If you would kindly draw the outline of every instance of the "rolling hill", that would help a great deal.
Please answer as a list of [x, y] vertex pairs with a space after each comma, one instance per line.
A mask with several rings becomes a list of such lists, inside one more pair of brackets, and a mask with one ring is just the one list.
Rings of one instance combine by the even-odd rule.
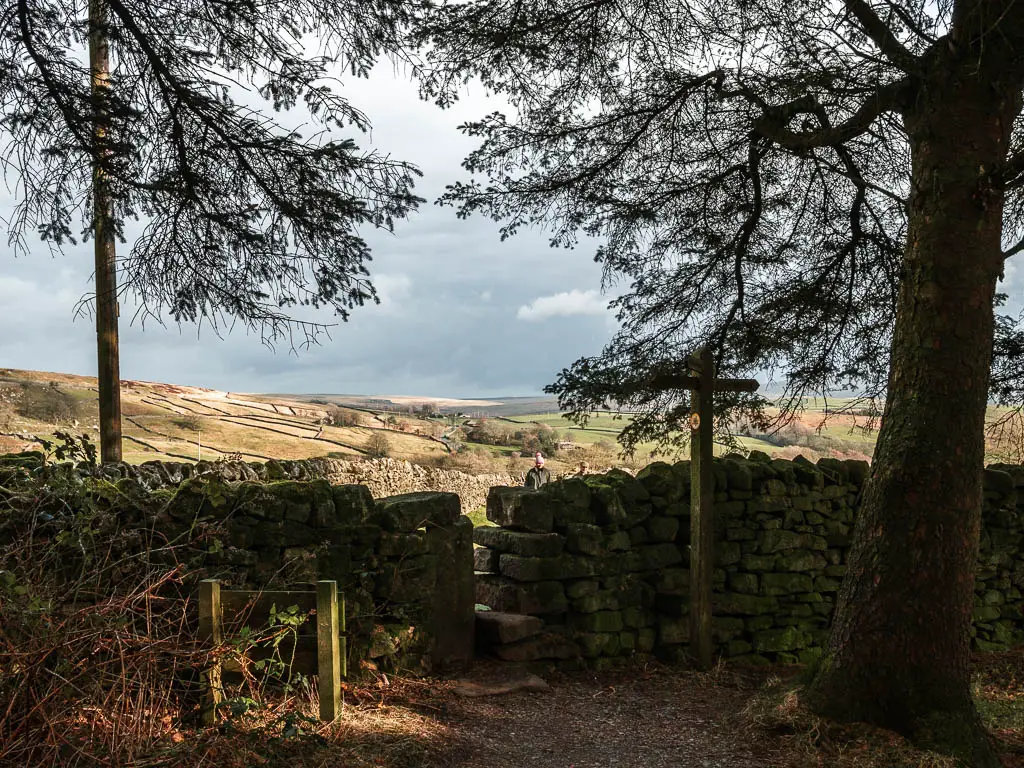
[[[198, 460], [238, 455], [245, 460], [294, 459], [325, 455], [356, 459], [374, 452], [371, 442], [375, 435], [385, 434], [393, 456], [426, 463], [449, 452], [439, 437], [444, 428], [436, 423], [407, 416], [394, 425], [371, 411], [354, 411], [300, 399], [218, 391], [200, 387], [126, 380], [122, 382], [124, 460], [135, 463], [156, 459]], [[0, 369], [0, 451], [20, 450], [32, 445], [37, 437], [52, 436], [56, 430], [90, 434], [94, 440], [99, 429], [96, 379], [66, 374]]]
[[[479, 399], [321, 394], [258, 394], [221, 391], [195, 386], [127, 380], [122, 382], [124, 458], [133, 464], [155, 459], [194, 460], [236, 457], [248, 460], [295, 459], [326, 455], [351, 459], [379, 455], [383, 436], [388, 456], [426, 465], [442, 465], [481, 473], [522, 468], [517, 446], [463, 442], [468, 452], [452, 455], [449, 435], [460, 441], [471, 426], [491, 417], [512, 429], [546, 427], [554, 428], [571, 447], [554, 458], [556, 468], [570, 469], [594, 452], [599, 461], [617, 462], [617, 435], [629, 418], [629, 414], [596, 413], [585, 429], [563, 419], [552, 397]], [[49, 438], [59, 430], [96, 437], [98, 416], [96, 379], [86, 376], [0, 368], [0, 453], [38, 447], [37, 438]], [[808, 399], [798, 420], [775, 434], [737, 432], [740, 446], [790, 458], [800, 453], [810, 458], [829, 455], [866, 458], [872, 453], [879, 423], [861, 415], [833, 415], [823, 423], [826, 410], [832, 411], [843, 402]], [[990, 434], [988, 460], [1014, 460], [1024, 446], [1024, 428], [1018, 420], [998, 436]], [[652, 445], [644, 445], [629, 465], [648, 463]], [[989, 408], [990, 423], [1007, 414], [1006, 409]]]

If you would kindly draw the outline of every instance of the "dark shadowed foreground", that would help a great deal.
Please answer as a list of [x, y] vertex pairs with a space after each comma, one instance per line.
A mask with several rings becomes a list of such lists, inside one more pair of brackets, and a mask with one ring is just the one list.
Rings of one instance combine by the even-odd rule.
[[[392, 679], [385, 675], [345, 689], [346, 704], [338, 723], [325, 727], [308, 718], [317, 704], [300, 696], [283, 699], [267, 696], [265, 705], [211, 729], [197, 730], [167, 721], [167, 729], [154, 752], [131, 765], [141, 768], [197, 768], [211, 765], [226, 768], [638, 768], [956, 768], [954, 759], [915, 748], [896, 733], [860, 724], [842, 725], [820, 719], [801, 706], [795, 667], [747, 668], [721, 665], [708, 674], [653, 665], [603, 672], [545, 673], [534, 689], [471, 698], [458, 693], [515, 687], [529, 672], [511, 665], [483, 662], [456, 681]], [[975, 658], [973, 694], [1005, 768], [1024, 768], [1024, 663], [1020, 651]]]
[[496, 766], [543, 768], [597, 768], [607, 766], [619, 768], [752, 768], [769, 765], [755, 739], [736, 727], [735, 716], [746, 706], [752, 691], [749, 683], [729, 673], [704, 675], [636, 669], [627, 673], [578, 673], [550, 678], [550, 693], [521, 693], [453, 702], [451, 724], [467, 749], [455, 764], [467, 768], [489, 768]]

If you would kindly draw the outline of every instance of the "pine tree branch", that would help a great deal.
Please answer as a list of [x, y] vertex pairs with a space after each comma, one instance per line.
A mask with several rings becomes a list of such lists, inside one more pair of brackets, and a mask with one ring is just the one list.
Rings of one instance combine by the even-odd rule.
[[1006, 161], [1001, 175], [1003, 180], [1005, 192], [1021, 188], [1024, 184], [1024, 149], [1009, 156]]
[[816, 98], [809, 94], [782, 105], [768, 108], [763, 116], [754, 122], [753, 132], [770, 140], [791, 151], [800, 152], [819, 147], [833, 147], [840, 146], [867, 131], [875, 120], [884, 113], [900, 108], [910, 87], [910, 80], [906, 78], [881, 86], [855, 110], [849, 118], [837, 125], [824, 127], [818, 130], [798, 132], [790, 130], [787, 126], [792, 119], [799, 114], [821, 115], [825, 109]]
[[889, 61], [906, 73], [912, 73], [918, 71], [920, 64], [920, 60], [908, 51], [896, 37], [888, 26], [864, 0], [845, 0], [845, 5], [857, 20], [870, 39], [874, 42]]
[[906, 9], [902, 7], [899, 3], [892, 0], [886, 0], [886, 4], [888, 5], [892, 12], [896, 14], [905, 25], [920, 38], [929, 44], [933, 44], [936, 40], [936, 37], [928, 32], [910, 16]]
[[18, 0], [17, 12], [22, 40], [26, 51], [38, 70], [50, 97], [60, 112], [68, 129], [82, 148], [92, 148], [91, 138], [83, 131], [83, 121], [81, 116], [69, 102], [66, 93], [57, 82], [50, 68], [50, 62], [38, 52], [33, 42], [33, 33], [31, 27], [30, 11], [27, 0]]
[[1006, 260], [1019, 253], [1024, 250], [1024, 238], [1002, 253], [1003, 259]]

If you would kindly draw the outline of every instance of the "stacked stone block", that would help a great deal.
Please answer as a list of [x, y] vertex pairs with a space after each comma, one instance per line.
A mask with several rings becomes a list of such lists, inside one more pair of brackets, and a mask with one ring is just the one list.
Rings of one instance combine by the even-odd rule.
[[[426, 672], [467, 661], [473, 654], [474, 592], [472, 578], [472, 522], [462, 514], [458, 496], [451, 493], [409, 493], [374, 501], [365, 485], [331, 486], [325, 480], [245, 483], [226, 487], [234, 491], [234, 504], [226, 503], [228, 532], [253, 531], [253, 535], [236, 540], [251, 557], [252, 566], [247, 573], [234, 572], [234, 578], [245, 578], [252, 588], [333, 578], [346, 598], [351, 653], [355, 662], [367, 657], [380, 667]], [[192, 480], [207, 494], [210, 484]]]
[[477, 611], [476, 626], [476, 646], [481, 653], [494, 656], [509, 662], [526, 662], [541, 659], [554, 659], [567, 660], [576, 658], [578, 654], [576, 646], [562, 628], [547, 626], [541, 618], [535, 616], [487, 610]]
[[618, 470], [606, 475], [567, 480], [535, 491], [521, 488], [493, 488], [488, 499], [487, 518], [499, 527], [478, 527], [474, 532], [478, 602], [497, 610], [538, 616], [544, 620], [548, 642], [531, 644], [520, 660], [583, 658], [592, 661], [629, 654], [652, 652], [661, 633], [679, 633], [677, 624], [667, 625], [657, 608], [666, 598], [678, 598], [685, 586], [685, 579], [677, 578], [686, 556], [679, 543], [688, 541], [688, 528], [679, 521], [688, 510], [679, 495], [681, 475], [675, 477], [665, 495], [654, 497], [643, 481]]

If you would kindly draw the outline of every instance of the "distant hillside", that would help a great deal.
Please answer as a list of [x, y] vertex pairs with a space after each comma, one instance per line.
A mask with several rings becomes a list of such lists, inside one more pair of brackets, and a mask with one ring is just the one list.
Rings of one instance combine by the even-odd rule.
[[[125, 461], [134, 462], [170, 458], [181, 460], [215, 459], [236, 454], [245, 460], [294, 459], [325, 455], [356, 459], [374, 452], [383, 434], [391, 456], [428, 464], [449, 452], [438, 437], [445, 429], [438, 423], [407, 416], [390, 423], [378, 415], [290, 398], [223, 392], [199, 387], [126, 380], [122, 382], [122, 399]], [[95, 378], [55, 373], [0, 369], [0, 452], [33, 447], [37, 437], [53, 436], [55, 429], [88, 434], [97, 440], [98, 424], [97, 384]]]
[[356, 408], [401, 410], [416, 409], [429, 405], [435, 412], [445, 414], [461, 413], [470, 417], [505, 417], [544, 413], [560, 413], [556, 398], [547, 396], [521, 397], [504, 397], [487, 399], [447, 398], [412, 396], [377, 395], [372, 396], [322, 393], [318, 394], [277, 394], [269, 396], [305, 402], [314, 402], [318, 401]]
[[[597, 414], [584, 429], [561, 418], [555, 398], [539, 396], [479, 399], [337, 394], [256, 394], [219, 391], [201, 387], [127, 380], [122, 381], [124, 459], [135, 464], [153, 459], [210, 460], [231, 456], [248, 460], [295, 459], [326, 455], [354, 459], [378, 454], [384, 441], [389, 457], [474, 472], [517, 471], [527, 468], [534, 448], [525, 448], [514, 435], [542, 428], [555, 429], [568, 448], [549, 452], [552, 468], [569, 470], [585, 459], [596, 467], [619, 463], [617, 435], [628, 422], [629, 415]], [[37, 438], [50, 438], [57, 429], [98, 439], [98, 410], [95, 378], [57, 373], [0, 369], [0, 452], [38, 447]], [[812, 425], [821, 413], [811, 404], [809, 419], [778, 439], [741, 438], [742, 445], [782, 455], [801, 452], [810, 456], [872, 451], [874, 429], [853, 429], [844, 420], [818, 432]], [[473, 426], [485, 419], [501, 420], [509, 434], [504, 441], [472, 442]], [[645, 444], [629, 464], [640, 466], [650, 461], [653, 444]]]
[[[525, 470], [530, 462], [529, 433], [539, 428], [554, 429], [562, 451], [549, 451], [552, 469], [571, 471], [583, 460], [596, 467], [620, 463], [617, 436], [631, 417], [627, 414], [596, 413], [584, 429], [561, 418], [555, 398], [538, 396], [483, 399], [334, 394], [260, 394], [223, 392], [202, 387], [124, 380], [122, 391], [125, 460], [136, 463], [156, 459], [195, 460], [236, 456], [246, 460], [295, 459], [326, 455], [354, 459], [379, 454], [383, 447], [390, 457], [425, 465], [482, 473]], [[37, 438], [50, 438], [56, 430], [90, 434], [96, 441], [98, 412], [95, 378], [74, 375], [0, 368], [0, 452], [38, 447]], [[856, 404], [852, 400], [807, 398], [800, 419], [778, 431], [765, 434], [742, 423], [733, 424], [740, 446], [790, 458], [800, 453], [811, 459], [823, 456], [866, 458], [872, 454], [879, 422], [863, 409], [835, 416], [835, 409]], [[987, 461], [1018, 460], [1024, 453], [1024, 420], [1016, 419], [989, 433]], [[477, 436], [486, 419], [496, 419], [509, 434]], [[652, 459], [653, 444], [644, 444], [628, 465], [641, 466]], [[990, 425], [1009, 415], [1007, 409], [989, 408]]]

